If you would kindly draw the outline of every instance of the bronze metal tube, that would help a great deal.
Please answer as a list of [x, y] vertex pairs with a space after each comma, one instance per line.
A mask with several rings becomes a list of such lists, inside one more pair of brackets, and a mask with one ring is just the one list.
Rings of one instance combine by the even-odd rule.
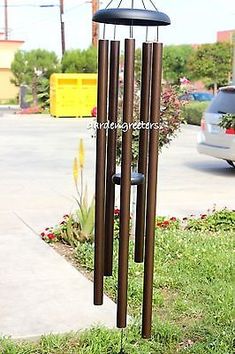
[[119, 77], [119, 67], [120, 45], [120, 41], [111, 41], [110, 54], [110, 61], [109, 84], [109, 102], [108, 119], [110, 125], [108, 131], [107, 151], [106, 182], [106, 195], [105, 218], [105, 252], [104, 271], [104, 275], [108, 276], [112, 276], [113, 252], [113, 244], [114, 222], [115, 191], [115, 185], [112, 181], [112, 177], [116, 171], [116, 148], [117, 128], [114, 126], [117, 122], [118, 108], [118, 99]]
[[120, 199], [120, 219], [119, 242], [119, 254], [118, 277], [118, 287], [117, 310], [117, 327], [122, 328], [126, 327], [127, 307], [128, 268], [129, 237], [130, 206], [131, 171], [132, 151], [132, 130], [129, 125], [133, 120], [133, 107], [134, 85], [134, 69], [135, 47], [135, 39], [126, 39], [125, 42], [124, 76], [123, 112], [123, 123], [127, 124], [127, 130], [122, 132], [122, 151], [121, 174]]
[[107, 122], [107, 94], [108, 72], [108, 40], [99, 40], [98, 53], [98, 81], [97, 104], [97, 119], [98, 127], [96, 133], [96, 174], [95, 197], [95, 245], [94, 268], [94, 305], [102, 305], [103, 301], [103, 284], [104, 262], [104, 222], [105, 200], [105, 174], [106, 152], [106, 133], [105, 129], [101, 124]]
[[[159, 129], [150, 129], [149, 150], [148, 178], [147, 195], [146, 229], [145, 250], [144, 277], [143, 303], [142, 322], [142, 338], [150, 338], [151, 334], [152, 312], [153, 273], [154, 267], [154, 250], [155, 228], [156, 201], [157, 183], [158, 155]], [[161, 83], [162, 61], [162, 43], [153, 43], [153, 52], [152, 75], [151, 101], [150, 122], [159, 125], [160, 115], [160, 103]]]
[[[148, 140], [148, 136], [149, 130], [145, 128], [140, 129], [139, 142], [139, 149], [138, 172], [144, 174], [145, 178], [144, 184], [138, 185], [137, 188], [136, 217], [135, 234], [135, 262], [143, 262], [144, 238], [145, 228], [146, 190], [147, 159]], [[140, 118], [140, 122], [146, 123], [149, 122], [150, 102], [151, 71], [152, 55], [152, 43], [143, 43], [142, 48], [142, 66], [141, 89]]]

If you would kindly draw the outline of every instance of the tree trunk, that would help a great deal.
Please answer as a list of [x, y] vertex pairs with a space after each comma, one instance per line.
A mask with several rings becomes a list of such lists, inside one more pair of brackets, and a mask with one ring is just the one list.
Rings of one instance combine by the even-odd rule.
[[32, 93], [33, 101], [33, 105], [35, 108], [38, 104], [37, 95], [37, 80], [35, 76], [34, 75], [32, 82]]

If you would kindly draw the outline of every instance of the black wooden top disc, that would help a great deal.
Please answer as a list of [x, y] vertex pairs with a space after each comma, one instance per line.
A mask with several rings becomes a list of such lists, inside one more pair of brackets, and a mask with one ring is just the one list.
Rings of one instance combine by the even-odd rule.
[[171, 24], [170, 18], [166, 14], [162, 12], [143, 9], [121, 8], [110, 8], [106, 9], [103, 9], [96, 12], [93, 17], [93, 21], [96, 22], [108, 24], [118, 25], [141, 26], [165, 26]]

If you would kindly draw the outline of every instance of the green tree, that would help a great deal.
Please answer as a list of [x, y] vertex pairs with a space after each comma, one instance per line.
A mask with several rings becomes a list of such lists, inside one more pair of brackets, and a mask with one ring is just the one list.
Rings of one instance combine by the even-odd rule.
[[62, 72], [67, 73], [92, 73], [97, 72], [97, 49], [94, 47], [90, 47], [87, 49], [83, 50], [79, 49], [67, 51], [64, 55], [62, 59]]
[[217, 89], [217, 85], [224, 85], [228, 83], [230, 74], [232, 69], [232, 45], [228, 43], [216, 43], [212, 44], [204, 44], [198, 47], [194, 52], [189, 61], [188, 66], [191, 73], [191, 79], [202, 79], [205, 83], [214, 85], [214, 91], [218, 90]]
[[33, 97], [33, 102], [35, 106], [38, 102], [38, 94], [42, 85], [42, 83], [46, 90], [49, 90], [49, 80], [51, 73], [58, 72], [60, 68], [58, 58], [54, 52], [50, 52], [46, 50], [40, 49], [36, 49], [29, 51], [18, 51], [15, 55], [14, 59], [11, 66], [11, 69], [14, 75], [14, 79], [12, 81], [16, 86], [25, 85], [29, 86], [31, 92]]
[[188, 58], [192, 55], [193, 51], [193, 47], [190, 45], [170, 45], [164, 47], [163, 56], [163, 78], [168, 82], [172, 84], [179, 84], [179, 81], [180, 77], [184, 77], [184, 76], [188, 78], [189, 74], [187, 63], [188, 62]]

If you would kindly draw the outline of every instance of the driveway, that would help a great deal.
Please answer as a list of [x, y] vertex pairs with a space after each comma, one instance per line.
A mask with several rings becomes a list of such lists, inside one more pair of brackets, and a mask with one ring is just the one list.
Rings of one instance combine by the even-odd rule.
[[193, 214], [199, 215], [206, 212], [214, 206], [218, 208], [228, 207], [235, 210], [235, 190], [234, 186], [235, 176], [235, 169], [229, 166], [227, 162], [204, 155], [200, 155], [196, 150], [196, 138], [200, 128], [195, 126], [188, 125], [183, 127], [181, 132], [168, 148], [164, 148], [160, 157], [159, 168], [159, 181], [158, 210], [159, 214], [167, 215], [186, 216]]
[[[75, 206], [74, 198], [76, 194], [73, 181], [72, 171], [73, 159], [76, 155], [79, 139], [83, 138], [85, 146], [85, 163], [84, 178], [89, 188], [91, 196], [94, 192], [95, 141], [92, 137], [92, 131], [86, 128], [94, 119], [57, 119], [44, 115], [37, 115], [27, 116], [7, 114], [0, 118], [0, 192], [1, 196], [0, 211], [2, 216], [0, 224], [2, 229], [15, 227], [10, 221], [16, 217], [22, 220], [37, 232], [48, 226], [53, 225], [59, 221], [64, 214], [70, 212]], [[199, 128], [192, 126], [184, 126], [178, 136], [168, 148], [164, 148], [159, 160], [158, 195], [157, 213], [163, 215], [183, 216], [204, 213], [215, 205], [219, 208], [227, 206], [234, 209], [235, 195], [234, 181], [235, 169], [231, 168], [226, 162], [198, 154], [196, 150], [196, 136]]]

